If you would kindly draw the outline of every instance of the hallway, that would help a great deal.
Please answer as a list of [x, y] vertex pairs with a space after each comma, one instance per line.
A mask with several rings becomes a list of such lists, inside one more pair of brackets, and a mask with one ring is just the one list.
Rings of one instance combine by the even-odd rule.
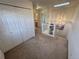
[[35, 38], [31, 38], [31, 39], [23, 43], [15, 48], [11, 50], [6, 53], [5, 52], [6, 59], [67, 59], [67, 40], [63, 38], [59, 37], [52, 38], [37, 32], [36, 33], [36, 37]]

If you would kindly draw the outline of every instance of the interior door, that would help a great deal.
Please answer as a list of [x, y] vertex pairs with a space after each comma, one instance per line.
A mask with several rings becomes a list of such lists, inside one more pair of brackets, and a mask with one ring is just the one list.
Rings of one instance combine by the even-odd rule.
[[15, 9], [11, 7], [6, 8], [8, 7], [0, 5], [0, 46], [1, 48], [4, 52], [8, 50], [21, 43], [22, 41], [22, 39], [20, 29], [20, 25], [22, 24], [19, 24], [19, 21], [17, 13], [16, 14], [17, 9], [13, 10]]
[[23, 11], [18, 14], [22, 14], [18, 16], [20, 25], [19, 27], [20, 27], [21, 34], [23, 41], [25, 41], [34, 36], [35, 36], [34, 25], [34, 21], [33, 17], [32, 10], [21, 10]]

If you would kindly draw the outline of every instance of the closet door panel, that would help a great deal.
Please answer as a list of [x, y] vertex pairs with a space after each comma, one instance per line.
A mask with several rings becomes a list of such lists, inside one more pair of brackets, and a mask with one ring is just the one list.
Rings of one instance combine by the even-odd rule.
[[0, 39], [1, 38], [0, 40], [2, 40], [4, 44], [0, 44], [5, 48], [3, 48], [5, 52], [6, 49], [6, 51], [10, 49], [23, 42], [22, 40], [21, 33], [19, 27], [19, 25], [18, 21], [19, 21], [16, 15], [14, 14], [9, 13], [9, 12], [4, 11], [4, 13], [2, 10], [1, 15], [0, 19], [1, 18], [0, 20], [2, 20], [2, 24], [3, 30], [0, 31], [0, 37], [1, 35]]
[[0, 43], [1, 48], [3, 51], [4, 52], [5, 52], [13, 48], [19, 44], [23, 42], [20, 30], [19, 27], [20, 29], [19, 25], [19, 21], [17, 13], [16, 14], [17, 9], [13, 10], [12, 11], [12, 7], [10, 7], [6, 8], [6, 6], [0, 6], [0, 27], [2, 27], [0, 31], [0, 41], [2, 41], [2, 43]]
[[34, 36], [35, 36], [34, 27], [33, 13], [32, 10], [18, 8], [7, 6], [8, 7], [1, 5], [0, 6], [0, 50], [1, 48], [3, 52], [5, 52], [13, 48], [21, 43]]
[[[35, 36], [34, 23], [32, 12], [32, 11], [27, 10], [27, 13], [25, 10], [24, 13], [20, 13], [23, 15], [20, 16], [20, 20], [22, 25], [21, 33], [22, 33], [23, 40], [25, 41], [34, 36]], [[21, 21], [21, 19], [22, 19], [22, 20]]]

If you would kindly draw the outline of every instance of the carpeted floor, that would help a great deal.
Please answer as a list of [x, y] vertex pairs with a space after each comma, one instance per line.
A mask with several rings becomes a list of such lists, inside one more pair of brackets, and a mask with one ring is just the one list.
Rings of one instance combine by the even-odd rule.
[[37, 33], [36, 31], [36, 37], [29, 40], [21, 44], [13, 49], [6, 53], [5, 52], [6, 59], [67, 59], [67, 40], [63, 38], [59, 37], [52, 38], [44, 35], [40, 33]]

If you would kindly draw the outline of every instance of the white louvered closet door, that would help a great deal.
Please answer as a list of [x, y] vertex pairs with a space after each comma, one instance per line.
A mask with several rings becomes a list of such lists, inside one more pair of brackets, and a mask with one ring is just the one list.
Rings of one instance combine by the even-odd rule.
[[0, 49], [4, 52], [5, 52], [13, 48], [24, 41], [35, 35], [34, 32], [34, 24], [32, 14], [32, 10], [29, 10], [18, 8], [7, 6], [0, 5]]

